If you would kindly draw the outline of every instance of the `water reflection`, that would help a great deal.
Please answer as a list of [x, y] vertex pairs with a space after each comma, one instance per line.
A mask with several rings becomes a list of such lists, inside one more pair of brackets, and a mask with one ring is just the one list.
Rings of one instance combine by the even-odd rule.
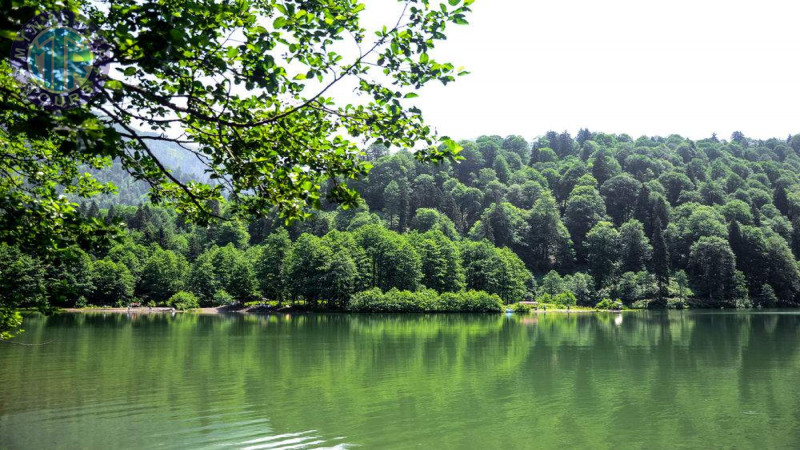
[[659, 447], [668, 442], [677, 446], [787, 446], [800, 441], [797, 382], [800, 313], [675, 311], [668, 313], [635, 312], [587, 314], [489, 315], [289, 315], [239, 316], [76, 314], [29, 318], [24, 342], [54, 342], [40, 347], [0, 346], [0, 447], [41, 447], [124, 448], [162, 446], [192, 448], [220, 445], [251, 448], [363, 446], [386, 448], [445, 446], [479, 448], [528, 447], [534, 434], [536, 446]]

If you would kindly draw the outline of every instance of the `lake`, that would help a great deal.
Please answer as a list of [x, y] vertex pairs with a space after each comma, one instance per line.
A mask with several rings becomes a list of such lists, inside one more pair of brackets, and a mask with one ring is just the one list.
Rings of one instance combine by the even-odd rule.
[[79, 314], [28, 317], [18, 342], [46, 344], [38, 346], [0, 345], [0, 448], [348, 448], [595, 448], [796, 448], [800, 443], [800, 312], [669, 311], [651, 312], [550, 314], [524, 317], [500, 315], [306, 315], [238, 316]]

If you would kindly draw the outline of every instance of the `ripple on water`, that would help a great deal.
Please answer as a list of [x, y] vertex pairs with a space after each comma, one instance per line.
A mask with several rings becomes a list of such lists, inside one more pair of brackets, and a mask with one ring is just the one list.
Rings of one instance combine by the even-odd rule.
[[[3, 440], [4, 444], [12, 448], [201, 448], [291, 449], [322, 448], [342, 449], [354, 446], [343, 442], [344, 437], [326, 438], [316, 430], [283, 433], [275, 432], [268, 419], [259, 416], [249, 408], [234, 411], [229, 408], [212, 411], [200, 412], [187, 407], [164, 410], [151, 405], [120, 402], [98, 403], [88, 402], [82, 405], [55, 409], [45, 409], [0, 415], [0, 430], [15, 430], [15, 436], [20, 436], [20, 440]], [[77, 434], [73, 430], [92, 430], [98, 430], [97, 434]], [[49, 433], [36, 433], [36, 429], [45, 425]]]

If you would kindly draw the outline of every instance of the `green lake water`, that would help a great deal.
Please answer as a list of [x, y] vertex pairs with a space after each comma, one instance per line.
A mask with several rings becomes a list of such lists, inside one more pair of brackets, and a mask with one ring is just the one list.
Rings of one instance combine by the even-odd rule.
[[512, 448], [798, 448], [800, 444], [800, 312], [677, 311], [665, 313], [550, 314], [524, 317], [500, 315], [321, 315], [242, 316], [71, 314], [28, 317], [18, 342], [47, 344], [38, 346], [0, 345], [0, 449], [88, 448], [435, 448], [507, 449]]

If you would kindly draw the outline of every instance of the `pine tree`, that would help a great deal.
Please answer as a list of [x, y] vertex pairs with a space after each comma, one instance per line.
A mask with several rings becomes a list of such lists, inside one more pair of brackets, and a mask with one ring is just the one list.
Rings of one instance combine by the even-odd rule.
[[760, 209], [755, 206], [755, 203], [751, 208], [752, 213], [753, 217], [753, 225], [759, 227], [761, 226], [761, 214]]
[[136, 230], [140, 230], [144, 229], [149, 222], [151, 217], [151, 213], [148, 206], [144, 206], [140, 204], [138, 207], [136, 212], [133, 217], [129, 220], [128, 224], [129, 228]]
[[100, 218], [100, 211], [98, 205], [95, 201], [92, 201], [88, 211], [86, 215], [90, 218]]
[[639, 192], [634, 210], [634, 218], [638, 220], [644, 224], [646, 230], [648, 227], [650, 220], [651, 209], [650, 204], [650, 189], [644, 184]]
[[115, 222], [117, 218], [115, 208], [113, 204], [109, 207], [109, 208], [106, 215], [105, 222], [107, 224], [111, 224]]
[[160, 226], [157, 233], [157, 241], [160, 246], [165, 249], [169, 248], [170, 238], [164, 227]]
[[656, 227], [660, 227], [663, 230], [669, 223], [669, 207], [665, 198], [660, 195], [655, 195], [652, 204], [649, 221], [645, 223], [645, 230], [651, 237]]
[[573, 139], [567, 131], [563, 131], [558, 137], [558, 147], [556, 151], [560, 158], [564, 158], [572, 154], [573, 148]]
[[657, 219], [654, 225], [654, 230], [652, 239], [653, 253], [653, 270], [656, 277], [657, 287], [657, 299], [650, 303], [650, 306], [656, 308], [662, 308], [666, 306], [666, 298], [668, 294], [669, 276], [669, 254], [664, 236], [661, 222]]
[[792, 232], [791, 247], [794, 254], [796, 258], [800, 259], [800, 216], [796, 216], [792, 221]]
[[557, 132], [553, 131], [548, 131], [545, 136], [546, 139], [548, 143], [549, 144], [544, 147], [549, 147], [557, 153], [558, 153], [558, 144], [559, 136]]
[[734, 220], [729, 224], [728, 233], [728, 240], [731, 248], [736, 256], [739, 263], [743, 262], [743, 255], [745, 254], [744, 241], [742, 236], [740, 227], [738, 222]]
[[773, 201], [775, 206], [783, 215], [789, 217], [790, 207], [786, 190], [782, 183], [779, 183], [775, 190], [774, 195]]
[[585, 141], [592, 139], [592, 134], [588, 129], [582, 128], [584, 129], [580, 129], [576, 137], [576, 140], [579, 146], [582, 146]]

